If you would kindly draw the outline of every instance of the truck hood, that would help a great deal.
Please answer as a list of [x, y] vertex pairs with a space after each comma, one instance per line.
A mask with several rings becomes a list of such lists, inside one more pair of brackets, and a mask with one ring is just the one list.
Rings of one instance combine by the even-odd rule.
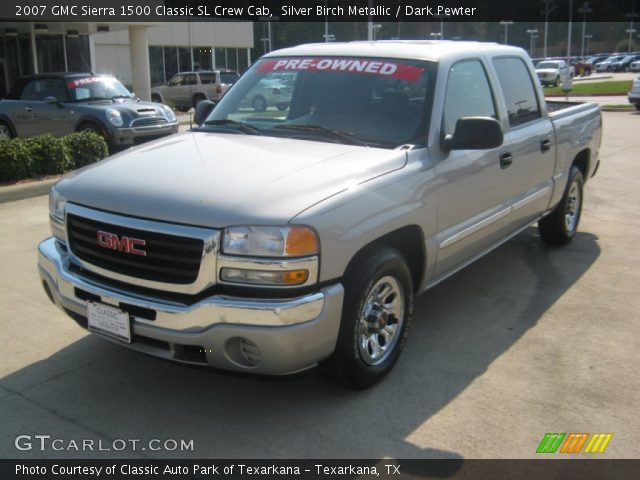
[[264, 224], [285, 223], [305, 209], [329, 197], [374, 177], [402, 168], [406, 162], [406, 151], [392, 150], [276, 137], [200, 132], [186, 132], [137, 147], [75, 172], [60, 181], [55, 187], [69, 202], [117, 213], [162, 221], [212, 227], [242, 224]]

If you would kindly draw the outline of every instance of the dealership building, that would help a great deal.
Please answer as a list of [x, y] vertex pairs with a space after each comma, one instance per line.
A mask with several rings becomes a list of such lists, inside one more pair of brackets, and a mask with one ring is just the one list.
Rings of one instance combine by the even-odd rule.
[[151, 86], [162, 84], [179, 71], [225, 68], [242, 72], [251, 64], [250, 49], [254, 46], [253, 26], [252, 22], [204, 22], [74, 23], [52, 22], [42, 23], [20, 22], [0, 22], [0, 93], [9, 91], [15, 80], [21, 76], [37, 73], [69, 71], [88, 71], [113, 74], [133, 90], [136, 95], [143, 99], [149, 99]]

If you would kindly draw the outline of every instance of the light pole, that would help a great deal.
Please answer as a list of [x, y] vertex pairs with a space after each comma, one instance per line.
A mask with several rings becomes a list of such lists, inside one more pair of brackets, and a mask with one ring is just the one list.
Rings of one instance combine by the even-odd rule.
[[582, 7], [578, 8], [577, 11], [578, 13], [582, 13], [582, 29], [581, 52], [581, 57], [584, 57], [585, 43], [585, 35], [586, 21], [586, 17], [587, 13], [592, 13], [593, 10], [589, 7], [589, 3], [585, 1]]
[[513, 21], [504, 20], [499, 22], [501, 24], [500, 25], [504, 26], [505, 30], [504, 37], [504, 44], [507, 44], [508, 40], [508, 27], [514, 23]]
[[571, 50], [572, 32], [572, 27], [573, 5], [573, 0], [570, 0], [569, 5], [568, 29], [567, 46], [567, 55], [566, 62], [567, 60], [567, 65], [570, 65]]
[[585, 55], [588, 56], [589, 54], [589, 47], [590, 39], [593, 38], [593, 35], [589, 34], [588, 35], [584, 35], [584, 39], [586, 40], [586, 48]]
[[628, 47], [628, 48], [629, 53], [632, 49], [633, 35], [636, 31], [633, 26], [634, 21], [634, 17], [638, 16], [638, 15], [635, 11], [635, 2], [636, 1], [632, 2], [632, 12], [626, 15], [627, 18], [630, 18], [630, 25], [628, 29], [625, 31], [629, 34]]
[[526, 33], [530, 35], [530, 57], [533, 58], [534, 56], [534, 38], [537, 38], [538, 29], [529, 29], [525, 31], [527, 32]]
[[548, 29], [548, 24], [549, 14], [558, 6], [553, 4], [553, 0], [542, 0], [545, 6], [544, 14], [545, 16], [544, 37], [543, 50], [543, 57], [547, 58], [547, 51]]
[[372, 40], [375, 41], [377, 37], [377, 33], [382, 27], [382, 25], [380, 24], [375, 24], [373, 25], [372, 26]]

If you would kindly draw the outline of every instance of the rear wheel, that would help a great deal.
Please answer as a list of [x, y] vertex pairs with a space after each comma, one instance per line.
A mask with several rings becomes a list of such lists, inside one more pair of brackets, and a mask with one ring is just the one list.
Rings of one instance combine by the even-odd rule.
[[193, 96], [192, 103], [193, 108], [196, 108], [198, 104], [202, 101], [206, 100], [206, 98], [204, 95], [200, 94], [197, 94]]
[[266, 111], [267, 107], [267, 102], [266, 100], [263, 96], [259, 95], [253, 98], [252, 105], [255, 111], [261, 112]]
[[539, 232], [543, 241], [548, 244], [553, 245], [564, 245], [570, 242], [576, 234], [581, 215], [583, 200], [583, 186], [584, 180], [581, 172], [575, 165], [570, 168], [569, 179], [563, 197], [552, 213], [541, 219], [538, 223]]
[[13, 138], [14, 136], [11, 128], [6, 122], [2, 121], [0, 121], [0, 138]]
[[334, 353], [320, 364], [320, 370], [329, 380], [360, 389], [369, 387], [379, 381], [392, 369], [404, 346], [412, 313], [414, 294], [411, 274], [404, 258], [397, 250], [389, 247], [380, 247], [360, 256], [349, 268], [344, 278], [345, 295], [339, 336]]

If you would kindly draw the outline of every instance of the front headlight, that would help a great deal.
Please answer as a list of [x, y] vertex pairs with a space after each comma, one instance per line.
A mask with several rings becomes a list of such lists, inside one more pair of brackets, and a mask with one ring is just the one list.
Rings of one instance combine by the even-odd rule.
[[111, 109], [110, 109], [106, 111], [107, 117], [107, 118], [110, 123], [115, 126], [118, 127], [123, 125], [123, 120], [121, 115], [119, 111]]
[[256, 226], [239, 226], [225, 229], [223, 233], [222, 251], [226, 254], [233, 255], [264, 257], [296, 257], [314, 255], [319, 252], [319, 241], [314, 231], [307, 227], [298, 226], [284, 227]]
[[49, 203], [50, 225], [53, 236], [63, 242], [66, 242], [64, 227], [65, 210], [66, 200], [55, 188], [52, 188], [49, 196]]
[[170, 123], [172, 123], [176, 121], [176, 116], [173, 110], [169, 107], [163, 104], [160, 105], [163, 111], [165, 116]]
[[60, 221], [64, 221], [66, 199], [53, 187], [50, 192], [49, 199], [49, 211], [50, 215]]

